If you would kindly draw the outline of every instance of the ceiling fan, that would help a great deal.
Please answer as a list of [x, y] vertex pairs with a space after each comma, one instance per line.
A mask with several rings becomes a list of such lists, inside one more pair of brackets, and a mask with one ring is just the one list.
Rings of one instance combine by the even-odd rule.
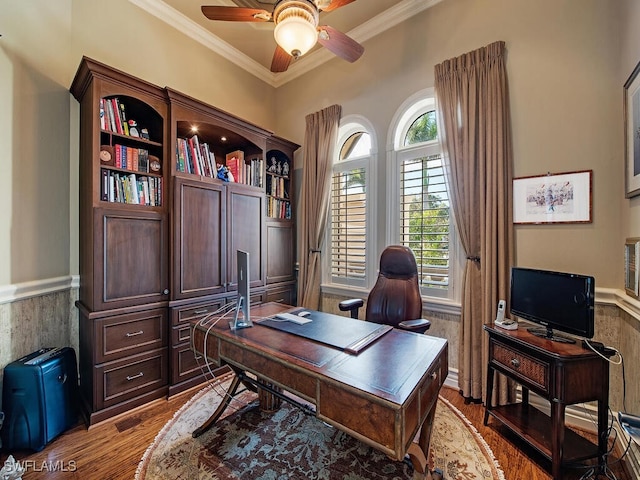
[[206, 17], [212, 20], [247, 22], [275, 22], [274, 36], [277, 44], [272, 61], [271, 72], [283, 72], [287, 70], [292, 59], [296, 59], [308, 52], [317, 42], [339, 57], [353, 63], [364, 53], [364, 47], [347, 35], [329, 26], [323, 25], [318, 25], [320, 11], [328, 12], [351, 3], [356, 0], [278, 0], [269, 4], [274, 6], [271, 12], [259, 7], [267, 2], [259, 0], [236, 0], [236, 3], [248, 6], [231, 7], [227, 6], [202, 6], [201, 10]]

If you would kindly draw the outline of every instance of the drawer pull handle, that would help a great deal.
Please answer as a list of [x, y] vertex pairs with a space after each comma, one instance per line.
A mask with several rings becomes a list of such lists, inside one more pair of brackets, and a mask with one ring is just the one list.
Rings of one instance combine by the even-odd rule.
[[198, 315], [207, 313], [208, 311], [208, 309], [200, 309], [202, 310], [198, 310], [194, 311], [194, 314]]
[[431, 375], [430, 374], [432, 380], [433, 380], [437, 379], [438, 375], [437, 372], [432, 372]]
[[511, 365], [515, 368], [519, 368], [520, 365], [520, 361], [517, 359], [515, 358], [511, 360]]
[[138, 374], [132, 376], [128, 376], [126, 377], [127, 381], [129, 381], [142, 377], [144, 375], [143, 372], [139, 372]]
[[130, 332], [126, 333], [126, 337], [132, 337], [140, 335], [141, 335], [145, 332], [142, 330], [135, 332]]

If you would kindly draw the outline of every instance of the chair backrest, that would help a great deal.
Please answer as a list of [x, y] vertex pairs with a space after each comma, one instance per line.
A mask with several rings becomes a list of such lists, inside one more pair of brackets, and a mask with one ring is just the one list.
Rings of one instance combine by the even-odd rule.
[[394, 326], [403, 321], [422, 318], [422, 303], [418, 281], [416, 261], [412, 251], [407, 247], [400, 245], [387, 246], [380, 258], [380, 268], [377, 281], [368, 296], [365, 320]]

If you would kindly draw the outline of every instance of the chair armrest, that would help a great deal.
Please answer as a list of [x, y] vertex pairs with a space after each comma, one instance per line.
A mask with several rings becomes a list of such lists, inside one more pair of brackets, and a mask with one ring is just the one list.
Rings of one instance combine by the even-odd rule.
[[407, 320], [399, 323], [398, 326], [401, 329], [418, 333], [423, 333], [430, 328], [431, 324], [430, 320], [424, 319], [415, 319], [413, 320]]
[[350, 311], [351, 315], [351, 318], [358, 319], [358, 309], [364, 305], [364, 300], [360, 299], [347, 299], [349, 300], [344, 300], [339, 303], [339, 309], [342, 311]]

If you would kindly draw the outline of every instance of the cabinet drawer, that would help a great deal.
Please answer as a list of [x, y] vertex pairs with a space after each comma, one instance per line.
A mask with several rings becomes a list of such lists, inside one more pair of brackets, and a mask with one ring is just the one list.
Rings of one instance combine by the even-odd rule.
[[536, 387], [547, 393], [549, 392], [549, 377], [550, 367], [548, 363], [538, 360], [499, 342], [492, 342], [492, 362], [518, 377], [524, 384], [532, 387]]
[[[171, 353], [172, 358], [171, 365], [171, 384], [175, 384], [200, 375], [204, 382], [203, 368], [206, 370], [205, 362], [203, 358], [196, 359], [195, 355], [189, 343], [172, 347]], [[212, 366], [212, 370], [218, 367]]]
[[177, 326], [172, 327], [172, 332], [171, 345], [174, 346], [185, 343], [190, 344], [191, 342], [191, 329], [189, 324], [185, 325]]
[[95, 355], [97, 364], [116, 360], [131, 355], [167, 346], [167, 314], [166, 309], [155, 309], [146, 311], [122, 315], [96, 320], [96, 347]]
[[295, 305], [295, 284], [288, 285], [274, 288], [268, 288], [266, 292], [266, 302], [273, 302], [282, 303], [288, 305]]
[[168, 370], [167, 347], [140, 355], [130, 357], [96, 367], [96, 381], [99, 409], [105, 408], [146, 393], [168, 384]]

